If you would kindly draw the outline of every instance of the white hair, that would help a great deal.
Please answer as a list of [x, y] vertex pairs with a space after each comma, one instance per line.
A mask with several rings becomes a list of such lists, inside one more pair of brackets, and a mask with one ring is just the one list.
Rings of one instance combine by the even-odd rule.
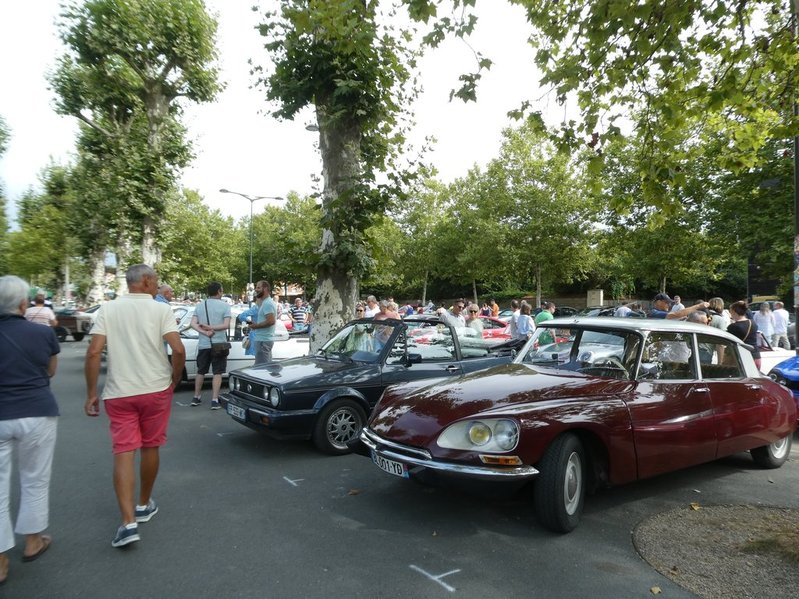
[[5, 314], [14, 314], [18, 313], [19, 307], [22, 302], [27, 300], [30, 287], [28, 283], [19, 277], [12, 275], [0, 276], [0, 313]]
[[155, 271], [149, 266], [145, 264], [137, 264], [128, 268], [126, 272], [126, 281], [129, 286], [140, 283], [145, 276], [155, 277], [157, 278]]

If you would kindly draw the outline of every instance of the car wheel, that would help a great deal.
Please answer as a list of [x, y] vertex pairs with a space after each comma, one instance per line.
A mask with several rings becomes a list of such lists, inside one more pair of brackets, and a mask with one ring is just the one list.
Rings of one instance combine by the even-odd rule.
[[79, 342], [83, 340], [84, 338], [84, 333], [73, 333], [72, 338], [73, 336], [74, 341]]
[[769, 445], [749, 450], [756, 464], [763, 468], [773, 469], [782, 466], [789, 456], [792, 444], [792, 436], [790, 435], [780, 439]]
[[341, 455], [349, 453], [347, 443], [357, 437], [365, 423], [366, 415], [363, 409], [353, 400], [345, 399], [332, 402], [325, 407], [320, 414], [315, 424], [313, 436], [313, 441], [316, 447], [323, 452], [335, 455]]
[[56, 327], [55, 331], [58, 341], [62, 343], [66, 341], [68, 335], [68, 331], [65, 328], [61, 327]]
[[564, 434], [557, 438], [547, 449], [537, 467], [541, 473], [535, 483], [534, 490], [534, 503], [538, 519], [544, 527], [555, 532], [571, 532], [579, 523], [583, 509], [587, 472], [584, 448], [577, 436], [572, 434]]

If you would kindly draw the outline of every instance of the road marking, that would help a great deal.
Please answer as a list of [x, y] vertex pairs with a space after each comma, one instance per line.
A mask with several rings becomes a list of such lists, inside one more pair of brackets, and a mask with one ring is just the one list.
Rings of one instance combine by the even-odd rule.
[[460, 569], [453, 570], [439, 575], [435, 576], [412, 564], [411, 563], [410, 568], [422, 574], [431, 580], [439, 584], [449, 592], [454, 592], [457, 590], [455, 588], [444, 582], [441, 579], [452, 574], [460, 572]]
[[217, 435], [221, 437], [223, 437], [227, 435], [231, 435], [235, 433], [231, 432], [218, 432]]
[[289, 477], [284, 476], [283, 479], [293, 486], [298, 487], [298, 482], [304, 481], [304, 479], [294, 479], [294, 480], [287, 478]]

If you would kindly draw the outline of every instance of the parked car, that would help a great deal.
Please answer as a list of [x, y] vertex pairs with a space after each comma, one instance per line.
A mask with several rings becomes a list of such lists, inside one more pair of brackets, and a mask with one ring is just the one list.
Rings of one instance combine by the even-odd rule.
[[789, 389], [792, 393], [796, 402], [798, 412], [799, 410], [799, 356], [794, 355], [776, 364], [769, 372], [769, 377], [773, 380]]
[[556, 305], [556, 308], [553, 314], [554, 318], [564, 318], [574, 316], [580, 311], [576, 308], [568, 306], [562, 306]]
[[[352, 321], [341, 329], [314, 355], [231, 372], [228, 391], [220, 396], [228, 414], [243, 425], [279, 438], [312, 439], [318, 449], [329, 454], [348, 454], [348, 443], [357, 437], [372, 408], [385, 388], [393, 383], [455, 376], [511, 360], [515, 352], [511, 348], [479, 337], [460, 337], [454, 329], [436, 317], [420, 315], [399, 320], [374, 321], [370, 319]], [[417, 342], [417, 332], [427, 341]]]
[[59, 342], [64, 342], [69, 335], [76, 341], [81, 341], [89, 331], [93, 323], [91, 316], [78, 309], [72, 308], [61, 308], [53, 310], [59, 325], [55, 329]]
[[772, 369], [778, 364], [795, 355], [795, 351], [772, 346], [762, 333], [758, 332], [757, 335], [758, 343], [758, 347], [761, 357], [761, 364], [760, 369], [763, 374], [769, 374]]
[[496, 339], [509, 340], [511, 337], [509, 323], [498, 318], [487, 316], [481, 317], [483, 325], [483, 337], [487, 339]]
[[[197, 374], [197, 366], [196, 362], [198, 349], [199, 333], [190, 327], [193, 314], [196, 306], [188, 306], [178, 325], [180, 335], [186, 351], [186, 360], [182, 379], [187, 382], [194, 380]], [[278, 361], [306, 355], [309, 349], [308, 338], [291, 337], [280, 320], [275, 323], [275, 332], [276, 340], [274, 344], [272, 354], [273, 360]], [[231, 318], [229, 337], [231, 347], [227, 362], [227, 371], [223, 376], [228, 376], [231, 371], [250, 366], [254, 363], [254, 355], [245, 355], [245, 350], [242, 345], [242, 338], [237, 338], [235, 334], [235, 318]], [[167, 347], [167, 351], [171, 356], [171, 348]]]
[[[797, 406], [789, 390], [759, 373], [748, 348], [727, 332], [687, 322], [643, 319], [580, 318], [552, 320], [541, 324], [513, 362], [447, 380], [411, 382], [386, 389], [353, 449], [371, 457], [377, 467], [397, 477], [460, 478], [523, 485], [533, 481], [534, 506], [541, 524], [554, 531], [569, 532], [580, 523], [586, 489], [638, 480], [748, 450], [759, 466], [776, 469], [787, 460], [797, 422]], [[547, 343], [556, 328], [558, 343]]]

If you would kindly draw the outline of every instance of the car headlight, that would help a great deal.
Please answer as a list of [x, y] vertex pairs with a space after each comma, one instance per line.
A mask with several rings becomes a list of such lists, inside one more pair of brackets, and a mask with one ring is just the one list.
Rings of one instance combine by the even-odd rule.
[[270, 402], [273, 407], [277, 407], [280, 403], [281, 395], [280, 390], [275, 387], [270, 390], [269, 397]]
[[491, 440], [492, 434], [490, 427], [480, 421], [471, 423], [468, 429], [468, 437], [472, 444], [479, 446], [483, 446]]
[[234, 391], [237, 389], [237, 385], [238, 381], [237, 381], [236, 377], [231, 376], [230, 375], [228, 383], [230, 391]]
[[456, 449], [461, 450], [499, 453], [513, 450], [518, 443], [519, 435], [519, 427], [516, 421], [508, 419], [480, 419], [458, 422], [445, 429], [438, 438], [437, 443], [440, 447], [447, 449]]

